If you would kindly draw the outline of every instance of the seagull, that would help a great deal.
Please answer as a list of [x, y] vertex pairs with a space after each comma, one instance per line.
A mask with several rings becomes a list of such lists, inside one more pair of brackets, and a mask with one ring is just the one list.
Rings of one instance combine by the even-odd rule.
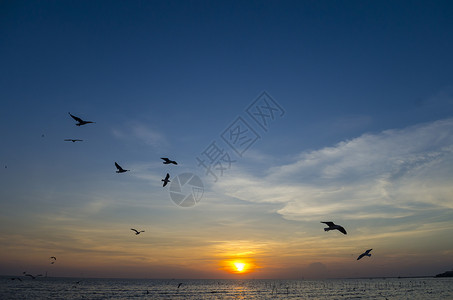
[[84, 141], [80, 139], [66, 139], [63, 141], [70, 141], [74, 143], [75, 142], [80, 141]]
[[342, 226], [334, 224], [333, 222], [320, 222], [323, 223], [329, 226], [328, 228], [324, 228], [325, 231], [335, 230], [339, 230], [341, 232], [346, 235], [347, 233], [346, 231]]
[[178, 286], [178, 290], [180, 287], [183, 283], [179, 283]]
[[162, 158], [160, 159], [164, 160], [163, 164], [172, 164], [177, 165], [177, 162], [169, 159], [170, 158]]
[[369, 252], [373, 249], [369, 249], [367, 250], [363, 253], [359, 255], [360, 256], [356, 259], [359, 260], [363, 257], [366, 256], [370, 257], [371, 255]]
[[131, 230], [135, 232], [136, 235], [138, 235], [143, 232], [146, 232], [143, 230], [139, 231], [135, 229], [131, 228]]
[[121, 167], [116, 161], [115, 164], [115, 165], [118, 170], [117, 169], [116, 173], [123, 173], [131, 170], [126, 170]]
[[85, 125], [90, 123], [94, 123], [96, 122], [89, 121], [85, 121], [80, 118], [73, 115], [68, 112], [68, 113], [72, 118], [78, 122], [78, 123], [74, 125], [79, 126]]
[[32, 278], [32, 279], [36, 279], [36, 277], [44, 276], [41, 274], [37, 274], [39, 275], [34, 276], [30, 274], [25, 274], [25, 276], [28, 276]]
[[14, 277], [16, 278], [9, 278], [12, 280], [17, 280], [22, 281], [22, 279], [18, 277]]
[[54, 260], [50, 263], [53, 264], [54, 264], [56, 260], [57, 260], [55, 256], [52, 256], [48, 259], [52, 259]]
[[165, 178], [160, 181], [162, 181], [164, 182], [163, 185], [164, 188], [166, 186], [169, 181], [170, 183], [169, 177], [170, 177], [169, 173], [167, 173]]

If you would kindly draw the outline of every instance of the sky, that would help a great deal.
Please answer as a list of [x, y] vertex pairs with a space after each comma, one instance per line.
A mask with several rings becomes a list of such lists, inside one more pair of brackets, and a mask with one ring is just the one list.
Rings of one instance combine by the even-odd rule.
[[[453, 2], [445, 1], [306, 1], [0, 1], [0, 275], [43, 274], [50, 276], [147, 278], [333, 278], [434, 275], [453, 268], [453, 117]], [[334, 231], [324, 232], [322, 221], [332, 221], [345, 227], [347, 235]], [[96, 123], [78, 126], [68, 113]], [[176, 160], [178, 165], [163, 165], [161, 156]], [[356, 261], [358, 255], [370, 248], [372, 256]], [[114, 162], [131, 171], [117, 175]], [[171, 182], [165, 187], [161, 186], [165, 173], [169, 173]], [[146, 231], [135, 235], [131, 228]], [[73, 143], [64, 139], [83, 139]]]

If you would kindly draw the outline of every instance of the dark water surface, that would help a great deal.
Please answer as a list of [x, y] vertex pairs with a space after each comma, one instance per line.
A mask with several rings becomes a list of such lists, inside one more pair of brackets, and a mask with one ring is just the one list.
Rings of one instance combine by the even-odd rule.
[[[453, 299], [453, 278], [418, 278], [354, 279], [304, 280], [178, 280], [134, 279], [48, 278], [40, 277], [34, 280], [27, 277], [21, 277], [22, 281], [12, 279], [2, 276], [0, 280], [0, 299]], [[178, 288], [179, 283], [183, 284]]]

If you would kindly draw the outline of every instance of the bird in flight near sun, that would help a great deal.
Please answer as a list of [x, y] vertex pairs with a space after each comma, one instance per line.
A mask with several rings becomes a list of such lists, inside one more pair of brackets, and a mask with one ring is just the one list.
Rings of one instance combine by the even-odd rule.
[[328, 228], [324, 228], [325, 231], [336, 230], [340, 231], [341, 232], [346, 235], [347, 233], [345, 229], [341, 226], [329, 221], [330, 222], [320, 222], [329, 226]]
[[40, 274], [39, 274], [35, 276], [34, 276], [31, 274], [26, 273], [24, 276], [27, 276], [33, 279], [36, 279], [37, 277], [41, 277], [44, 275]]
[[135, 232], [136, 235], [138, 235], [143, 232], [146, 232], [143, 230], [139, 231], [133, 228], [130, 229]]
[[367, 250], [363, 253], [359, 255], [360, 256], [356, 259], [359, 260], [363, 257], [366, 256], [370, 257], [371, 255], [369, 252], [373, 249], [369, 249]]

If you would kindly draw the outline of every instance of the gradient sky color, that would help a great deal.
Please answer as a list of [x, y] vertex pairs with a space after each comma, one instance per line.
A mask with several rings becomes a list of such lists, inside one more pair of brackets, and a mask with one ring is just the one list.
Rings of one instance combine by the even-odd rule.
[[[20, 275], [24, 271], [58, 276], [171, 278], [305, 278], [434, 275], [453, 268], [453, 68], [453, 3], [449, 1], [0, 1], [0, 275]], [[168, 171], [173, 177], [188, 171], [200, 177], [206, 189], [198, 205], [186, 209], [175, 205], [160, 181]], [[240, 116], [252, 127], [260, 138], [240, 157], [222, 141], [221, 134]], [[235, 162], [215, 181], [196, 161], [214, 140]], [[262, 130], [245, 111], [264, 91], [284, 110]], [[320, 221], [333, 221], [344, 226], [349, 233], [325, 232]], [[67, 112], [97, 123], [76, 127]], [[169, 157], [180, 162], [178, 166], [163, 165], [159, 157]], [[372, 247], [372, 256], [356, 261], [357, 255]], [[115, 174], [115, 161], [131, 172]], [[244, 272], [235, 270], [234, 263], [245, 263]], [[64, 142], [68, 138], [81, 138], [83, 143]], [[146, 230], [136, 237], [130, 228]], [[50, 256], [58, 257], [55, 264], [50, 264]]]

